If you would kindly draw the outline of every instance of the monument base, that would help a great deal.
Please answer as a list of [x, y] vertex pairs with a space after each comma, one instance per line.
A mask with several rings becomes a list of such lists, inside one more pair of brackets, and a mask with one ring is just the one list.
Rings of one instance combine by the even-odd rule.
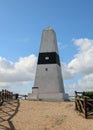
[[49, 93], [41, 94], [31, 93], [33, 94], [28, 94], [28, 99], [31, 100], [35, 100], [40, 101], [38, 100], [45, 101], [67, 101], [68, 99], [68, 94], [58, 93]]

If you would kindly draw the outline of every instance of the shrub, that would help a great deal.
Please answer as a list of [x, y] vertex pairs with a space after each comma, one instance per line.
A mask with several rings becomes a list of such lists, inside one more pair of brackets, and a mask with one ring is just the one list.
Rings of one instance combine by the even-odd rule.
[[82, 96], [85, 97], [93, 99], [93, 91], [88, 92], [90, 91], [86, 92], [84, 92], [83, 91]]

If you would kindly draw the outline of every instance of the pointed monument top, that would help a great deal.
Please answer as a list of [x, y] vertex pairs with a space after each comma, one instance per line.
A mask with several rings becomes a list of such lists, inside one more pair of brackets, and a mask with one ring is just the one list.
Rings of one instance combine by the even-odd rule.
[[45, 27], [45, 30], [50, 30], [54, 31], [49, 25], [46, 29]]
[[43, 30], [42, 35], [41, 42], [40, 51], [41, 53], [46, 52], [57, 52], [58, 55], [58, 49], [57, 45], [56, 34], [54, 30], [49, 26]]

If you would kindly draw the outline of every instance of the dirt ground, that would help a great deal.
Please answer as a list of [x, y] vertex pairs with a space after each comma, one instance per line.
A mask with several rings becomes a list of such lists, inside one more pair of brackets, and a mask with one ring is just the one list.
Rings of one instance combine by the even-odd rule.
[[52, 102], [34, 101], [23, 100], [19, 101], [14, 101], [7, 104], [6, 102], [3, 106], [0, 106], [0, 130], [93, 130], [93, 119], [86, 119], [78, 114], [75, 110], [75, 103], [73, 102]]

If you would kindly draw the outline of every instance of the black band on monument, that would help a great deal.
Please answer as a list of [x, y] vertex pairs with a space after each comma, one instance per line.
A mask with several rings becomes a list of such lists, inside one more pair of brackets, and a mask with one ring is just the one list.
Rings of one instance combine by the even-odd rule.
[[48, 52], [44, 53], [39, 53], [38, 62], [38, 64], [58, 64], [60, 67], [59, 55], [55, 52]]

